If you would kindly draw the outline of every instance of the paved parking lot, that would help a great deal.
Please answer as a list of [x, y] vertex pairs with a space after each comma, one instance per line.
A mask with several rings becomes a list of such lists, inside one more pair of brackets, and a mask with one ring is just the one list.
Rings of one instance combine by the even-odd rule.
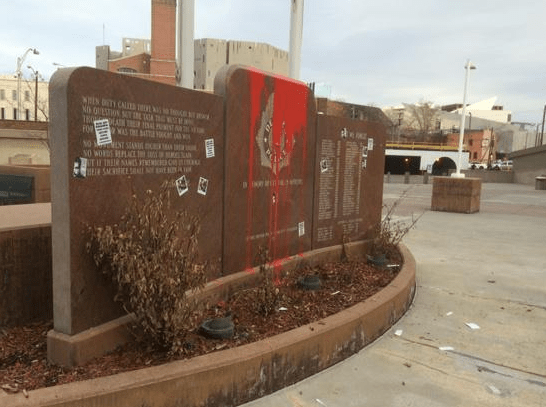
[[337, 365], [295, 385], [246, 405], [250, 407], [264, 407], [433, 406], [546, 406], [546, 191], [535, 191], [533, 186], [506, 184], [483, 184], [480, 212], [473, 214], [460, 214], [430, 211], [432, 185], [384, 184], [384, 203], [391, 204], [407, 189], [406, 197], [400, 202], [395, 215], [403, 219], [424, 212], [415, 229], [403, 239], [417, 260], [417, 289], [414, 303], [406, 315], [386, 334], [354, 356]]

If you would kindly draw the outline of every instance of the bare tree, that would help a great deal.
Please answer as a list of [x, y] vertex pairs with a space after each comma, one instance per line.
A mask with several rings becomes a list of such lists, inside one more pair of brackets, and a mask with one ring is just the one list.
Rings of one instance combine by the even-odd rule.
[[404, 124], [405, 130], [413, 132], [417, 135], [425, 138], [435, 131], [437, 127], [436, 121], [439, 114], [439, 109], [435, 107], [432, 102], [426, 101], [422, 101], [417, 104], [404, 104], [406, 113], [404, 116]]
[[23, 80], [26, 86], [30, 92], [30, 97], [34, 103], [36, 103], [37, 110], [42, 113], [45, 122], [49, 120], [48, 113], [48, 94], [43, 95], [39, 94], [37, 98], [36, 91], [35, 80]]

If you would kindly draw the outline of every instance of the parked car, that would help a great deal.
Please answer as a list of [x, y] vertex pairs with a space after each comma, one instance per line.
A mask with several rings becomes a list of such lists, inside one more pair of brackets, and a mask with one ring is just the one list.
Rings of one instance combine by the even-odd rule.
[[482, 170], [480, 169], [485, 169], [487, 168], [487, 164], [486, 163], [476, 162], [472, 162], [469, 165], [471, 170], [472, 169], [477, 169]]
[[513, 166], [513, 164], [512, 160], [502, 161], [500, 168], [501, 170], [505, 170], [507, 171], [512, 170]]
[[491, 169], [496, 170], [506, 170], [504, 171], [512, 170], [513, 164], [512, 160], [503, 161], [501, 160], [497, 160], [491, 164]]

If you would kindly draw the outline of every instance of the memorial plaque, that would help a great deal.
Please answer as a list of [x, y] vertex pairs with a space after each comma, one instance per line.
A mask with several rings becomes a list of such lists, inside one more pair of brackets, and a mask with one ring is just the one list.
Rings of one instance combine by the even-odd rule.
[[346, 242], [370, 238], [373, 226], [381, 220], [384, 161], [384, 153], [386, 134], [382, 123], [353, 120], [347, 118], [319, 115], [317, 129], [317, 149], [315, 179], [313, 249], [337, 245]]
[[314, 162], [315, 152], [315, 123], [316, 113], [315, 102], [311, 92], [304, 83], [279, 76], [272, 76], [256, 69], [232, 66], [219, 72], [215, 81], [215, 93], [225, 96], [225, 128], [226, 136], [224, 218], [224, 272], [229, 273], [241, 271], [258, 264], [257, 254], [260, 247], [267, 247], [271, 260], [279, 260], [311, 249]]
[[220, 274], [222, 224], [223, 180], [223, 122], [222, 99], [218, 96], [89, 68], [61, 69], [53, 76], [50, 85], [52, 164], [52, 221], [54, 308], [54, 329], [59, 332], [72, 335], [122, 315], [121, 307], [113, 302], [113, 287], [96, 269], [86, 249], [85, 225], [103, 225], [117, 223], [125, 211], [133, 194], [140, 196], [148, 190], [157, 191], [164, 181], [172, 182], [174, 209], [185, 209], [201, 218], [200, 251], [201, 257], [217, 265]]

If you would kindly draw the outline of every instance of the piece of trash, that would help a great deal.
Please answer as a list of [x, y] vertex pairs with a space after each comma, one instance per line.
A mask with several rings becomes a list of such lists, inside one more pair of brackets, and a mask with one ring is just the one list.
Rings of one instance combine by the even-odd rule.
[[451, 312], [447, 312], [446, 315], [446, 316], [450, 316], [453, 315], [453, 312], [449, 311]]
[[331, 293], [332, 296], [335, 295], [339, 294], [341, 291], [337, 291], [333, 293]]
[[18, 385], [12, 386], [9, 384], [5, 384], [0, 387], [5, 391], [11, 393], [15, 393], [19, 392], [19, 388], [16, 386]]
[[440, 349], [438, 350], [445, 351], [453, 351], [454, 349], [453, 347], [449, 346], [443, 346], [438, 348]]
[[499, 389], [492, 385], [488, 385], [488, 386], [492, 393], [496, 395], [500, 395], [501, 393], [501, 391]]
[[287, 311], [289, 310], [285, 307], [281, 307], [277, 310], [282, 311]]
[[26, 389], [23, 389], [22, 394], [23, 392], [24, 397], [27, 398], [29, 397], [29, 395]]
[[471, 323], [465, 323], [470, 329], [475, 330], [480, 329], [480, 326], [474, 323], [470, 322]]
[[401, 329], [397, 330], [396, 330], [394, 334], [397, 336], [401, 336], [403, 332], [403, 330]]
[[318, 403], [323, 406], [326, 407], [327, 407], [325, 403], [323, 403], [320, 399], [316, 399], [317, 403]]
[[389, 264], [385, 266], [388, 268], [395, 268], [401, 266], [398, 264]]

